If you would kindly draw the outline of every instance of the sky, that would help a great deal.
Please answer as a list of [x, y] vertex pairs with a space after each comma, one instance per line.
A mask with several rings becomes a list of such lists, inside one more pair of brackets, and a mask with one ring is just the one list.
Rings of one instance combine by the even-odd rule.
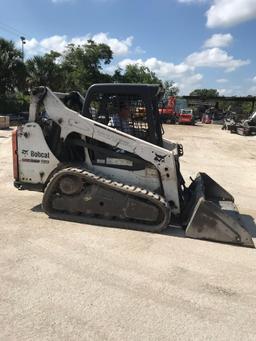
[[15, 41], [20, 48], [21, 44], [19, 38], [22, 34], [26, 39], [25, 50], [25, 57], [30, 58], [34, 55], [41, 54], [54, 50], [62, 52], [68, 43], [83, 44], [90, 38], [99, 43], [108, 43], [114, 52], [114, 58], [112, 62], [105, 70], [110, 73], [117, 67], [123, 68], [128, 64], [135, 63], [149, 67], [160, 78], [164, 80], [173, 80], [179, 86], [181, 94], [187, 94], [195, 88], [213, 88], [218, 89], [221, 95], [256, 95], [256, 0], [7, 0], [0, 0], [0, 36]]

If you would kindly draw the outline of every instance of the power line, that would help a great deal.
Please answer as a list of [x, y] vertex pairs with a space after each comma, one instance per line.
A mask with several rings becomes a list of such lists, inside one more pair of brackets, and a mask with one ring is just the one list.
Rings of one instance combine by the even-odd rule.
[[12, 34], [10, 35], [18, 37], [20, 36], [16, 33], [15, 33], [12, 31], [4, 27], [0, 24], [0, 30], [9, 33], [7, 34]]
[[7, 30], [13, 34], [17, 35], [18, 36], [22, 35], [25, 36], [23, 35], [28, 36], [25, 33], [19, 30], [18, 30], [15, 28], [14, 27], [2, 22], [0, 22], [0, 24], [3, 28], [3, 29]]
[[3, 30], [9, 33], [9, 34], [17, 36], [21, 40], [22, 60], [24, 63], [24, 46], [26, 43], [26, 38], [24, 36], [23, 32], [17, 30], [9, 25], [5, 24], [0, 22], [0, 30]]

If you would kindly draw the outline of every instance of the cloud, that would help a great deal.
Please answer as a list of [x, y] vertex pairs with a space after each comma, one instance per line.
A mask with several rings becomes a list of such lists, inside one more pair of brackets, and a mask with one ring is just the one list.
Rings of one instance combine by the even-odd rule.
[[44, 51], [49, 51], [54, 50], [58, 52], [62, 52], [65, 48], [66, 44], [66, 36], [60, 36], [56, 35], [51, 37], [43, 39], [38, 43], [39, 47], [40, 48]]
[[108, 72], [112, 73], [115, 69], [117, 67], [124, 69], [127, 65], [132, 64], [132, 65], [136, 64], [148, 67], [152, 71], [160, 78], [164, 80], [174, 80], [177, 85], [180, 89], [182, 93], [188, 93], [194, 89], [194, 87], [198, 87], [203, 78], [203, 75], [199, 73], [195, 73], [193, 66], [186, 65], [185, 63], [176, 64], [160, 60], [154, 57], [143, 60], [144, 59], [132, 59], [126, 58], [121, 61], [114, 67], [112, 66], [108, 67]]
[[252, 81], [256, 83], [256, 76], [252, 78]]
[[203, 79], [203, 75], [199, 73], [195, 73], [197, 74], [187, 75], [186, 77], [186, 75], [176, 82], [182, 94], [188, 94], [193, 90], [196, 88], [200, 88], [201, 87], [201, 83], [200, 83]]
[[63, 36], [56, 35], [50, 37], [40, 40], [40, 41], [35, 38], [30, 39], [26, 40], [25, 51], [25, 56], [27, 57], [31, 57], [34, 55], [40, 55], [51, 51], [52, 50], [59, 52], [63, 52], [64, 49], [68, 42], [67, 38], [64, 34]]
[[233, 42], [233, 36], [229, 33], [225, 34], [213, 34], [210, 38], [205, 41], [204, 46], [205, 48], [220, 47], [225, 47], [229, 45]]
[[255, 96], [256, 96], [256, 86], [253, 86], [249, 88], [248, 93], [249, 94]]
[[[29, 40], [26, 40], [25, 51], [27, 53], [30, 55], [31, 55], [31, 51], [39, 49], [38, 48], [38, 43], [37, 39], [33, 38]], [[15, 43], [17, 44], [15, 45], [19, 45], [20, 43], [20, 41], [19, 41]]]
[[139, 46], [137, 46], [134, 51], [136, 54], [144, 54], [147, 52]]
[[[179, 87], [181, 94], [188, 94], [196, 88], [206, 87], [202, 84], [203, 78], [203, 74], [196, 72], [196, 67], [186, 64], [186, 60], [183, 63], [177, 64], [160, 60], [156, 58], [149, 58], [144, 60], [140, 58], [136, 59], [125, 58], [119, 62], [115, 65], [106, 66], [105, 71], [111, 74], [115, 71], [118, 66], [124, 69], [127, 65], [132, 64], [132, 65], [137, 64], [143, 66], [149, 67], [151, 71], [155, 72], [158, 77], [164, 80], [174, 80], [176, 85]], [[251, 95], [256, 93], [256, 86], [249, 87], [240, 86], [236, 86], [231, 84], [228, 88], [218, 88], [220, 95], [231, 96], [231, 95], [244, 96]], [[224, 84], [230, 81], [225, 78], [221, 78], [216, 80], [219, 84]], [[256, 75], [255, 80], [256, 82]]]
[[220, 95], [223, 96], [246, 96], [250, 95], [255, 96], [256, 94], [256, 86], [246, 87], [242, 86], [231, 86], [228, 88], [223, 88], [217, 89]]
[[[111, 66], [107, 69], [111, 74], [117, 66], [123, 69], [130, 64], [136, 64], [148, 67], [152, 71], [161, 79], [166, 80], [175, 80], [183, 93], [189, 93], [194, 87], [199, 87], [204, 76], [196, 71], [197, 67], [221, 68], [228, 72], [233, 71], [242, 66], [250, 63], [249, 60], [236, 59], [225, 51], [217, 47], [208, 49], [199, 52], [195, 52], [186, 57], [180, 64], [176, 64], [158, 59], [154, 57], [150, 58], [144, 60], [140, 58], [136, 59], [126, 58], [122, 60], [115, 66]], [[217, 80], [218, 83], [225, 83], [229, 81], [225, 77]], [[224, 39], [231, 41], [229, 36]]]
[[[236, 59], [218, 46], [189, 54], [184, 60], [177, 64], [170, 62], [161, 60], [154, 57], [145, 59], [139, 58], [125, 58], [115, 64], [113, 63], [105, 68], [105, 72], [113, 73], [117, 66], [124, 69], [128, 64], [135, 64], [144, 65], [154, 72], [160, 78], [164, 80], [174, 80], [178, 85], [183, 93], [188, 93], [196, 87], [200, 87], [204, 76], [196, 70], [200, 67], [217, 68], [225, 69], [225, 71], [233, 71], [242, 66], [250, 63], [249, 60]], [[105, 43], [109, 45], [116, 56], [126, 56], [130, 54], [136, 55], [146, 53], [140, 46], [133, 47], [133, 36], [121, 39], [110, 37], [108, 33], [102, 33], [92, 34], [70, 38], [65, 35], [56, 35], [39, 40], [35, 38], [26, 41], [25, 50], [25, 56], [28, 58], [38, 54], [43, 54], [53, 50], [57, 51], [61, 53], [70, 42], [76, 45], [82, 45], [86, 43], [88, 39], [92, 39], [97, 43]], [[230, 34], [219, 34], [213, 36], [207, 40], [206, 44], [224, 44], [223, 39], [227, 45], [233, 38]], [[216, 81], [219, 83], [225, 83], [227, 80], [223, 78]]]
[[[66, 37], [65, 35], [61, 36], [55, 35], [48, 38], [43, 39], [39, 41], [35, 38], [29, 39], [26, 40], [25, 51], [25, 56], [27, 57], [31, 57], [34, 55], [38, 55], [46, 53], [52, 51], [50, 50], [54, 50], [58, 52], [62, 52], [67, 44]], [[16, 43], [19, 44], [19, 42]]]
[[221, 88], [216, 90], [218, 91], [218, 92], [220, 96], [231, 96], [232, 94], [232, 89], [229, 89]]
[[66, 46], [70, 43], [77, 45], [82, 45], [86, 43], [88, 39], [92, 39], [97, 43], [104, 43], [110, 46], [115, 55], [119, 56], [126, 55], [129, 53], [133, 43], [133, 38], [134, 37], [130, 36], [123, 40], [118, 40], [120, 39], [110, 37], [108, 33], [102, 33], [95, 34], [88, 34], [84, 36], [76, 37], [68, 39], [66, 35], [56, 35], [40, 40], [33, 38], [26, 41], [25, 52], [26, 56], [30, 57], [37, 54], [43, 54], [48, 52], [52, 50], [59, 52], [63, 52]]
[[218, 88], [217, 91], [218, 91], [220, 96], [246, 96], [251, 94], [250, 89], [241, 88], [240, 86], [232, 86], [228, 88]]
[[94, 40], [97, 43], [104, 43], [110, 46], [115, 55], [124, 55], [128, 54], [131, 46], [132, 46], [134, 37], [132, 36], [127, 37], [125, 40], [119, 40], [116, 38], [112, 38], [106, 33], [99, 33], [90, 37], [90, 39]]
[[123, 60], [118, 63], [118, 66], [124, 69], [127, 65], [132, 64], [132, 65], [136, 64], [148, 67], [151, 70], [157, 74], [160, 78], [165, 79], [175, 78], [180, 77], [186, 73], [193, 70], [193, 67], [191, 67], [183, 63], [178, 64], [174, 64], [170, 62], [168, 62], [162, 61], [154, 57], [150, 58], [149, 58], [144, 61], [141, 59], [128, 59], [128, 58]]
[[256, 18], [256, 0], [176, 0], [180, 3], [183, 3], [187, 4], [211, 2], [211, 6], [206, 13], [207, 21], [207, 25], [209, 28], [222, 27], [228, 27], [236, 25], [240, 23], [248, 21]]
[[228, 27], [233, 26], [237, 24], [251, 20], [256, 18], [256, 0], [214, 0], [212, 5], [206, 13], [207, 19], [207, 26], [211, 28], [218, 27]]
[[186, 59], [186, 63], [191, 66], [198, 67], [212, 67], [217, 68], [215, 67], [227, 69], [226, 70], [227, 72], [231, 72], [244, 65], [250, 64], [250, 60], [246, 60], [236, 59], [232, 56], [228, 55], [229, 54], [225, 51], [221, 49], [216, 47], [217, 48], [207, 49], [200, 52], [196, 52], [189, 55]]
[[252, 88], [244, 87], [246, 86], [236, 85], [232, 85], [227, 88], [221, 88], [217, 89], [220, 95], [223, 96], [244, 96], [251, 95], [252, 93]]
[[222, 78], [221, 79], [217, 79], [216, 82], [221, 83], [227, 83], [228, 81], [228, 79]]

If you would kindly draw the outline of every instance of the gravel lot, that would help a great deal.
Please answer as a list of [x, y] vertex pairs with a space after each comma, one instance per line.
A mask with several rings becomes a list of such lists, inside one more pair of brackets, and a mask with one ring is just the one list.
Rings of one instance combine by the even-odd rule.
[[[16, 190], [12, 184], [11, 131], [0, 130], [0, 246], [1, 250], [0, 263], [0, 340], [170, 340], [256, 340], [256, 250], [209, 242], [187, 239], [172, 230], [164, 234], [151, 234], [50, 220], [41, 210], [39, 205], [43, 194]], [[232, 193], [248, 227], [255, 229], [254, 220], [256, 216], [256, 137], [241, 137], [221, 130], [219, 126], [165, 126], [166, 137], [183, 144], [185, 153], [181, 161], [182, 172], [187, 180], [199, 171], [205, 171]]]

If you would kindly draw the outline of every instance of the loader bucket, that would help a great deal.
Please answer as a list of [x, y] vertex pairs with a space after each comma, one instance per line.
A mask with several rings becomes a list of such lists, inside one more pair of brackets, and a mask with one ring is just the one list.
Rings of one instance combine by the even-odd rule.
[[230, 194], [205, 173], [199, 173], [196, 178], [192, 183], [189, 188], [191, 196], [183, 215], [183, 220], [187, 226], [186, 229], [186, 236], [193, 238], [235, 244], [248, 247], [255, 247], [251, 236], [242, 224], [239, 213], [234, 203], [234, 199], [231, 194]]

